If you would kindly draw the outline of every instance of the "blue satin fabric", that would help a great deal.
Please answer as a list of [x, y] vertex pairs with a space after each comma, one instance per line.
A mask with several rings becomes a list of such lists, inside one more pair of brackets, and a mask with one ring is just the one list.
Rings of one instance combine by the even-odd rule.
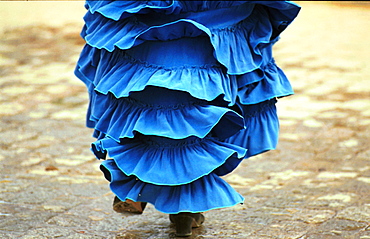
[[294, 94], [286, 75], [274, 62], [272, 48], [281, 33], [297, 16], [300, 7], [293, 3], [281, 1], [86, 1], [85, 25], [81, 33], [86, 42], [74, 73], [86, 84], [90, 98], [87, 114], [87, 126], [93, 128], [97, 141], [92, 144], [92, 150], [98, 158], [104, 159], [101, 168], [113, 192], [122, 200], [128, 199], [152, 203], [156, 209], [165, 213], [198, 212], [232, 206], [243, 202], [243, 197], [219, 177], [233, 171], [243, 159], [276, 148], [279, 126], [275, 105], [277, 98]]

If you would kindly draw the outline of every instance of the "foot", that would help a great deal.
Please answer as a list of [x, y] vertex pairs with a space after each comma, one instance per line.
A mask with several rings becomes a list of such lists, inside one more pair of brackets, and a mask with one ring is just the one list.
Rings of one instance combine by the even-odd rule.
[[145, 208], [147, 203], [145, 202], [135, 202], [129, 199], [124, 200], [126, 201], [122, 201], [117, 197], [115, 196], [113, 204], [113, 210], [119, 213], [125, 213], [142, 214]]
[[200, 213], [194, 213], [182, 212], [184, 213], [174, 214], [170, 214], [169, 217], [171, 222], [175, 224], [176, 228], [176, 236], [179, 237], [187, 237], [192, 235], [192, 228], [196, 228], [201, 226], [205, 219], [204, 215]]

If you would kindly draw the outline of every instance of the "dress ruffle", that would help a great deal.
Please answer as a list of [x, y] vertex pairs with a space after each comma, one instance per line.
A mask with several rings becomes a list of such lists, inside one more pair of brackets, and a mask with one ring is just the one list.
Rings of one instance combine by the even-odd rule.
[[231, 144], [238, 145], [249, 150], [246, 152], [246, 158], [260, 154], [266, 151], [275, 149], [278, 142], [279, 128], [279, 123], [275, 104], [277, 100], [273, 99], [271, 100], [252, 105], [245, 105], [239, 104], [242, 109], [242, 114], [245, 120], [246, 128], [240, 131], [234, 135], [229, 138], [224, 141]]
[[[98, 13], [94, 13], [88, 12], [84, 18], [86, 24], [82, 34], [88, 44], [97, 48], [112, 51], [116, 48], [126, 50], [149, 40], [159, 40], [163, 41], [177, 39], [183, 37], [195, 37], [204, 34], [208, 35], [214, 48], [214, 54], [217, 60], [226, 67], [228, 74], [244, 74], [259, 68], [263, 62], [262, 58], [261, 49], [275, 42], [277, 37], [293, 20], [299, 12], [299, 6], [288, 2], [274, 3], [254, 1], [246, 1], [246, 3], [228, 8], [223, 8], [212, 10], [190, 13], [166, 15], [156, 12], [145, 14], [145, 18], [136, 15], [117, 21], [111, 19]], [[218, 17], [209, 18], [210, 14]]]
[[217, 167], [219, 172], [224, 174], [223, 164], [230, 158], [234, 158], [230, 161], [240, 161], [245, 155], [247, 150], [241, 147], [216, 140], [208, 137], [201, 139], [195, 137], [191, 137], [181, 140], [175, 140], [156, 136], [144, 137], [139, 136], [130, 141], [120, 144], [113, 140], [107, 137], [94, 143], [93, 150], [97, 157], [104, 158], [106, 154], [115, 161], [116, 165], [124, 174], [129, 176], [133, 175], [144, 182], [159, 185], [180, 185], [190, 183], [202, 177], [211, 173]]
[[241, 103], [246, 105], [259, 103], [277, 97], [282, 97], [290, 95], [294, 93], [289, 81], [282, 70], [276, 65], [272, 57], [270, 50], [264, 50], [264, 62], [261, 68], [245, 74], [236, 76], [226, 74], [223, 68], [215, 64], [175, 67], [153, 64], [136, 59], [129, 55], [123, 51], [117, 50], [112, 53], [105, 50], [100, 50], [86, 45], [82, 53], [85, 57], [81, 57], [76, 68], [76, 73], [87, 85], [93, 83], [95, 91], [105, 94], [111, 93], [117, 98], [128, 97], [131, 92], [141, 91], [148, 86], [156, 86], [174, 90], [189, 92], [194, 98], [210, 101], [214, 100], [221, 95], [223, 101], [230, 106], [234, 105], [237, 97], [238, 97]]
[[[110, 181], [110, 188], [122, 201], [128, 198], [134, 201], [150, 202], [159, 211], [170, 214], [175, 214], [181, 212], [203, 212], [214, 209], [228, 207], [243, 203], [244, 198], [222, 179], [213, 173], [202, 177], [188, 184], [173, 186], [167, 186], [144, 183], [133, 176], [128, 176], [123, 173], [113, 160], [107, 160], [102, 162], [101, 168], [107, 180]], [[161, 173], [166, 174], [166, 172]]]
[[[244, 128], [243, 118], [234, 111], [224, 107], [218, 107], [196, 99], [182, 102], [174, 103], [166, 106], [158, 104], [151, 104], [139, 101], [132, 98], [125, 98], [117, 99], [111, 95], [106, 96], [98, 93], [92, 92], [89, 114], [89, 120], [92, 125], [89, 125], [119, 142], [124, 138], [133, 138], [137, 132], [146, 135], [154, 135], [172, 138], [173, 139], [182, 139], [191, 136], [195, 136], [203, 138], [210, 133], [221, 140], [229, 137]], [[156, 88], [148, 92], [159, 92], [169, 94], [169, 90]]]
[[[237, 94], [238, 88], [236, 77], [228, 75], [224, 72], [224, 68], [218, 65], [194, 65], [196, 66], [187, 65], [179, 67], [172, 67], [152, 64], [134, 58], [124, 51], [117, 50], [112, 53], [105, 50], [100, 50], [86, 45], [82, 53], [87, 57], [82, 57], [78, 63], [76, 70], [78, 74], [83, 76], [85, 83], [93, 83], [97, 92], [104, 94], [112, 93], [117, 98], [128, 97], [130, 92], [141, 91], [147, 86], [154, 86], [163, 87], [169, 89], [182, 91], [190, 93], [194, 98], [210, 101], [214, 100], [221, 95], [223, 100], [230, 105], [234, 105]], [[85, 60], [90, 58], [90, 61]]]
[[92, 13], [98, 12], [105, 17], [110, 19], [115, 20], [123, 19], [128, 17], [132, 14], [144, 14], [148, 13], [152, 11], [159, 11], [165, 14], [178, 14], [181, 10], [180, 6], [178, 1], [170, 0], [165, 0], [133, 1], [125, 1], [107, 0], [102, 1], [86, 1], [85, 7]]
[[279, 98], [287, 96], [294, 94], [293, 89], [288, 79], [282, 70], [272, 61], [266, 65], [263, 71], [256, 71], [252, 72], [246, 76], [244, 75], [238, 76], [237, 82], [239, 83], [238, 96], [241, 104], [246, 105], [256, 104], [271, 99], [275, 98]]

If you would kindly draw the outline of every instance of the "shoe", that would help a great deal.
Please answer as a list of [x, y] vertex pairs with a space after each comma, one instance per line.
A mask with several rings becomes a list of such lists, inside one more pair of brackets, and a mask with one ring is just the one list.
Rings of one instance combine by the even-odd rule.
[[119, 213], [127, 213], [138, 214], [142, 214], [147, 204], [146, 202], [135, 202], [129, 199], [124, 200], [126, 201], [121, 201], [116, 195], [113, 202], [113, 210]]
[[192, 235], [192, 228], [196, 228], [201, 226], [205, 219], [204, 215], [200, 213], [196, 213], [182, 212], [183, 213], [175, 214], [170, 214], [169, 217], [171, 222], [175, 224], [176, 230], [176, 236], [179, 237], [187, 237]]

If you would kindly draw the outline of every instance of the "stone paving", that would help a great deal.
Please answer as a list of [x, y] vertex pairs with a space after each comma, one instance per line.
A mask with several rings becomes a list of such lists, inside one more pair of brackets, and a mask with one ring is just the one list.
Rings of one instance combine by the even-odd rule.
[[[278, 149], [244, 161], [238, 169], [226, 178], [246, 199], [244, 205], [207, 212], [205, 225], [196, 230], [192, 238], [241, 238], [258, 239], [273, 238], [296, 239], [348, 238], [353, 239], [370, 239], [370, 67], [369, 51], [370, 7], [365, 4], [345, 4], [317, 2], [299, 2], [303, 8], [299, 17], [283, 35], [276, 47], [276, 61], [291, 79], [297, 95], [279, 100], [278, 107], [281, 120], [281, 135]], [[0, 193], [0, 238], [174, 238], [174, 228], [170, 226], [168, 216], [155, 210], [150, 204], [142, 216], [123, 216], [114, 212], [111, 207], [113, 196], [98, 167], [99, 163], [89, 150], [92, 131], [84, 126], [87, 97], [85, 87], [73, 74], [74, 65], [83, 43], [79, 36], [81, 24], [79, 15], [69, 24], [59, 15], [61, 26], [42, 24], [12, 27], [9, 23], [1, 25], [0, 50]]]

